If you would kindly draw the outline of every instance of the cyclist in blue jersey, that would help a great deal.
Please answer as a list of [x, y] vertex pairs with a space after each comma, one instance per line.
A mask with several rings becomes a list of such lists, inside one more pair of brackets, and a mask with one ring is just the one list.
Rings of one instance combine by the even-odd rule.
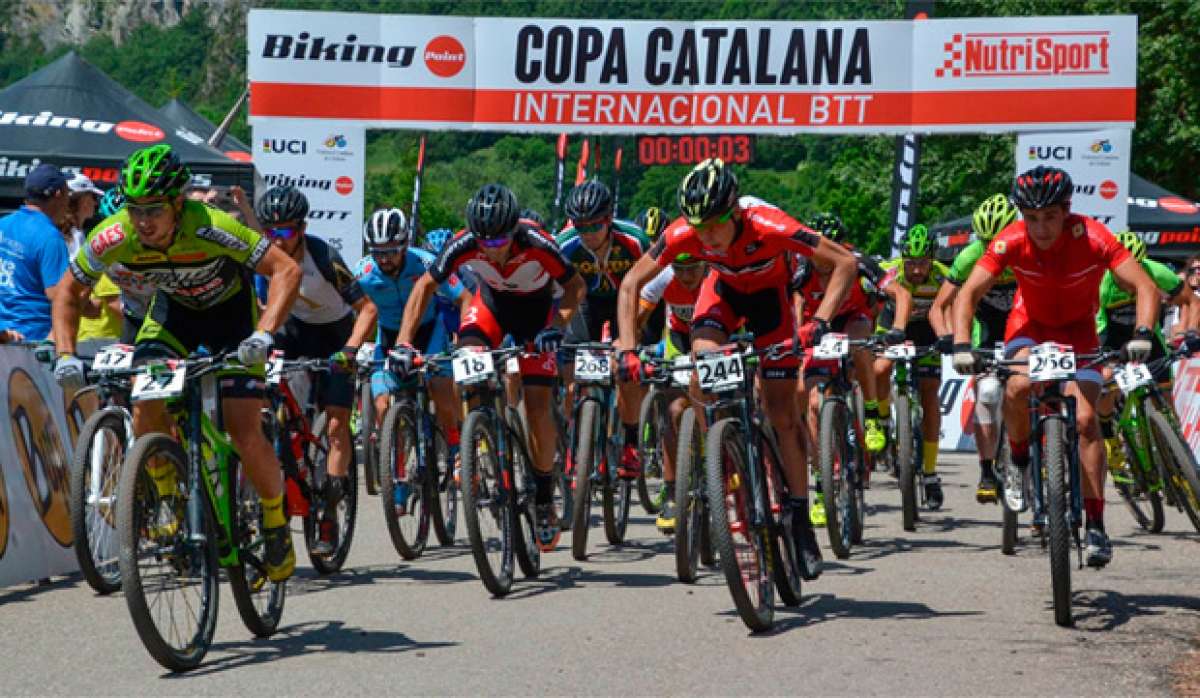
[[[394, 208], [376, 210], [365, 225], [363, 236], [369, 254], [360, 261], [354, 274], [362, 289], [378, 308], [378, 327], [374, 357], [376, 361], [382, 361], [395, 344], [406, 304], [416, 281], [423, 276], [436, 257], [430, 252], [410, 246], [409, 229], [405, 215], [401, 210]], [[447, 377], [437, 377], [429, 381], [440, 427], [446, 435], [452, 456], [457, 454], [459, 439], [456, 401], [451, 380]], [[430, 303], [422, 315], [413, 345], [424, 354], [436, 354], [450, 349], [449, 334], [434, 305]], [[401, 387], [394, 374], [378, 368], [371, 376], [371, 392], [376, 404], [376, 414], [380, 420], [387, 409], [390, 394]], [[438, 286], [436, 293], [440, 301], [454, 305], [469, 297], [460, 281], [454, 276]]]

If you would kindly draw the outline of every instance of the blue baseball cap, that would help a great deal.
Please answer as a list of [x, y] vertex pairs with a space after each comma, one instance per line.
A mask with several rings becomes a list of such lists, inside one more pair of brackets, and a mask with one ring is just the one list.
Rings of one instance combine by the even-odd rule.
[[68, 179], [58, 167], [48, 163], [41, 163], [28, 173], [25, 179], [25, 187], [26, 195], [32, 199], [47, 199], [67, 186]]

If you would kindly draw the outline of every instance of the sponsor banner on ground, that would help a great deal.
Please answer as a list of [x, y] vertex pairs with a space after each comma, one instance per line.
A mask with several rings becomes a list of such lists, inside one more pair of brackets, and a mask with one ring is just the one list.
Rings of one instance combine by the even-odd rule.
[[913, 131], [1003, 131], [1131, 126], [1135, 120], [1137, 24], [1134, 16], [984, 18], [922, 21], [756, 22], [705, 21], [681, 22], [442, 17], [268, 10], [251, 10], [248, 32], [251, 119], [286, 118], [354, 120], [373, 127], [475, 129], [532, 132], [798, 132], [903, 133]]
[[307, 232], [325, 240], [338, 249], [348, 264], [354, 265], [361, 256], [361, 232], [364, 196], [365, 130], [360, 126], [339, 123], [272, 119], [255, 123], [253, 130], [253, 162], [268, 186], [295, 186], [307, 197], [310, 207], [307, 223]]
[[1131, 130], [1126, 128], [1084, 132], [1023, 133], [1018, 136], [1015, 154], [1016, 174], [1021, 173], [1039, 165], [1058, 167], [1070, 173], [1075, 191], [1072, 200], [1072, 210], [1094, 218], [1105, 224], [1115, 233], [1128, 228], [1128, 205], [1131, 156]]
[[0, 400], [8, 417], [0, 428], [0, 587], [67, 573], [77, 569], [69, 507], [69, 467], [72, 444], [87, 411], [75, 404], [68, 410], [63, 394], [47, 369], [36, 361], [30, 351], [15, 347], [0, 347]]

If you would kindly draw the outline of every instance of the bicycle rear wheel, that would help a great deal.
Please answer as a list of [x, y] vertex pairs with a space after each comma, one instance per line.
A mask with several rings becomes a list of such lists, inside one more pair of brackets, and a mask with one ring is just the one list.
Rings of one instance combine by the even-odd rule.
[[917, 489], [920, 472], [917, 463], [917, 454], [914, 450], [914, 443], [912, 413], [909, 396], [899, 393], [895, 399], [897, 454], [897, 461], [896, 465], [901, 496], [902, 524], [905, 531], [915, 531], [918, 516]]
[[666, 430], [670, 428], [667, 415], [667, 396], [662, 391], [655, 389], [648, 392], [642, 403], [639, 414], [638, 443], [642, 471], [637, 480], [638, 495], [641, 506], [648, 515], [655, 516], [661, 511], [661, 497], [665, 495], [663, 476], [664, 451]]
[[1182, 508], [1196, 530], [1200, 532], [1200, 475], [1197, 471], [1196, 459], [1173, 423], [1154, 405], [1146, 403], [1145, 408], [1146, 415], [1157, 446], [1160, 464], [1164, 473], [1164, 480], [1174, 492], [1176, 505]]
[[759, 432], [759, 445], [768, 488], [768, 511], [772, 521], [770, 538], [773, 575], [775, 586], [781, 600], [787, 606], [793, 607], [801, 604], [802, 578], [799, 569], [799, 562], [795, 557], [794, 532], [792, 528], [792, 514], [784, 505], [789, 493], [781, 473], [782, 462], [773, 440]]
[[618, 450], [611, 448], [606, 471], [603, 475], [602, 500], [605, 537], [612, 546], [623, 545], [628, 524], [632, 495], [636, 478], [619, 478], [615, 469], [615, 463], [619, 462]]
[[994, 468], [996, 479], [1001, 488], [998, 498], [1002, 509], [1002, 535], [1001, 552], [1005, 555], [1014, 555], [1018, 536], [1018, 511], [1010, 506], [1008, 492], [1015, 490], [1021, 492], [1025, 502], [1029, 503], [1028, 467], [1023, 472], [1012, 463], [1011, 450], [1003, 426], [999, 431], [999, 439]]
[[432, 495], [428, 474], [419, 464], [417, 434], [413, 404], [398, 400], [389, 409], [382, 424], [380, 444], [381, 494], [384, 516], [394, 548], [406, 560], [416, 559], [423, 553], [431, 526], [430, 500]]
[[[198, 667], [211, 645], [217, 621], [219, 572], [216, 549], [216, 532], [205, 502], [195, 502], [205, 510], [200, 518], [204, 531], [192, 531], [187, 514], [189, 503], [187, 459], [181, 446], [169, 435], [154, 432], [138, 438], [123, 464], [117, 499], [123, 503], [117, 510], [121, 574], [125, 599], [136, 630], [145, 648], [160, 665], [176, 673]], [[145, 468], [151, 463], [174, 470], [174, 486], [162, 494]]]
[[73, 548], [82, 573], [88, 584], [99, 594], [109, 594], [120, 589], [119, 545], [116, 538], [117, 498], [122, 461], [125, 456], [126, 434], [123, 408], [112, 406], [93, 413], [82, 426], [73, 455], [70, 488], [72, 505], [70, 509], [74, 541]]
[[[318, 440], [319, 444], [309, 444], [307, 448], [308, 476], [308, 485], [312, 498], [309, 514], [304, 520], [304, 530], [306, 546], [311, 564], [321, 574], [331, 574], [341, 570], [348, 555], [356, 528], [357, 498], [357, 466], [353, 453], [347, 473], [347, 484], [334, 511], [330, 512], [326, 495], [329, 479], [327, 459], [328, 453], [327, 415], [323, 412], [314, 421], [311, 427], [312, 433]], [[319, 536], [319, 526], [323, 517], [327, 520], [331, 519], [337, 531], [337, 546], [332, 555], [325, 557], [312, 553]]]
[[848, 443], [848, 408], [842, 400], [830, 399], [821, 404], [818, 436], [819, 446], [818, 461], [821, 468], [821, 479], [825, 497], [826, 511], [826, 523], [832, 551], [838, 559], [848, 559], [852, 544], [853, 498], [846, 477], [850, 461], [850, 451]]
[[740, 617], [751, 630], [757, 632], [768, 630], [772, 626], [774, 610], [774, 592], [769, 545], [770, 533], [767, 526], [753, 527], [751, 521], [754, 504], [744, 442], [745, 437], [736, 418], [726, 418], [716, 423], [709, 431], [707, 439], [706, 466], [708, 494], [711, 504], [711, 524], [726, 582]]
[[433, 528], [436, 539], [441, 546], [453, 546], [455, 542], [459, 504], [459, 489], [454, 479], [456, 464], [450, 454], [450, 449], [441, 430], [434, 430], [434, 449], [430, 456], [427, 468], [431, 478], [435, 496], [430, 499]]
[[358, 391], [359, 413], [359, 430], [358, 439], [363, 455], [364, 474], [366, 482], [366, 490], [369, 495], [376, 495], [380, 494], [381, 482], [379, 464], [379, 430], [374, 400], [371, 391], [369, 374], [367, 377], [360, 379]]
[[1074, 446], [1065, 442], [1066, 424], [1061, 416], [1053, 415], [1045, 418], [1043, 423], [1044, 461], [1046, 472], [1047, 504], [1047, 523], [1054, 611], [1056, 624], [1065, 627], [1073, 626], [1070, 560], [1071, 534], [1070, 511], [1070, 494], [1066, 469], [1068, 465], [1066, 449]]
[[234, 489], [232, 503], [234, 509], [232, 518], [234, 543], [238, 550], [239, 564], [226, 570], [235, 604], [246, 628], [257, 637], [264, 638], [274, 634], [282, 615], [286, 597], [286, 582], [273, 582], [269, 580], [264, 561], [265, 543], [261, 501], [239, 460], [230, 463]]
[[702, 438], [694, 408], [688, 406], [681, 416], [676, 465], [676, 490], [677, 516], [674, 534], [676, 570], [678, 579], [683, 582], [692, 583], [696, 581], [701, 548], [700, 534], [707, 526], [708, 514], [705, 504], [705, 492], [706, 482], [702, 457]]
[[515, 496], [514, 519], [515, 556], [519, 567], [526, 578], [536, 578], [540, 572], [541, 558], [541, 551], [538, 545], [535, 504], [535, 494], [536, 486], [533, 479], [532, 465], [525, 459], [525, 446], [528, 442], [526, 425], [520, 411], [510, 406], [506, 408], [506, 418], [510, 431], [511, 440], [509, 450], [512, 455], [514, 496]]
[[597, 426], [599, 405], [594, 400], [586, 399], [580, 406], [576, 431], [577, 443], [573, 452], [574, 472], [573, 492], [572, 550], [573, 559], [581, 561], [587, 558], [587, 541], [591, 518], [592, 494], [592, 473], [598, 472], [597, 462], [602, 456], [597, 447], [602, 443]]
[[1165, 514], [1162, 499], [1160, 475], [1151, 462], [1147, 471], [1143, 469], [1134, 446], [1130, 441], [1131, 437], [1136, 438], [1136, 432], [1127, 433], [1123, 430], [1120, 435], [1126, 458], [1122, 467], [1117, 470], [1110, 469], [1110, 474], [1115, 488], [1132, 516], [1139, 527], [1151, 533], [1160, 533], [1165, 525]]
[[489, 592], [498, 597], [506, 595], [511, 589], [514, 572], [514, 510], [513, 493], [504, 487], [501, 476], [502, 468], [489, 415], [480, 409], [470, 413], [464, 423], [461, 443], [462, 465], [461, 482], [463, 513], [472, 552], [482, 582]]

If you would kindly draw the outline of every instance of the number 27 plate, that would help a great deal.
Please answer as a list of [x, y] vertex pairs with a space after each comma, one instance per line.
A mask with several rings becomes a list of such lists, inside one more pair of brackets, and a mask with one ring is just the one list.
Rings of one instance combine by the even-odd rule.
[[136, 376], [133, 383], [131, 397], [133, 401], [156, 400], [171, 398], [182, 394], [184, 387], [186, 375], [186, 368], [165, 367], [158, 370], [141, 372]]
[[726, 356], [717, 356], [700, 359], [696, 363], [696, 370], [698, 374], [701, 389], [708, 392], [718, 392], [737, 388], [742, 385], [745, 370], [742, 356], [737, 354]]

